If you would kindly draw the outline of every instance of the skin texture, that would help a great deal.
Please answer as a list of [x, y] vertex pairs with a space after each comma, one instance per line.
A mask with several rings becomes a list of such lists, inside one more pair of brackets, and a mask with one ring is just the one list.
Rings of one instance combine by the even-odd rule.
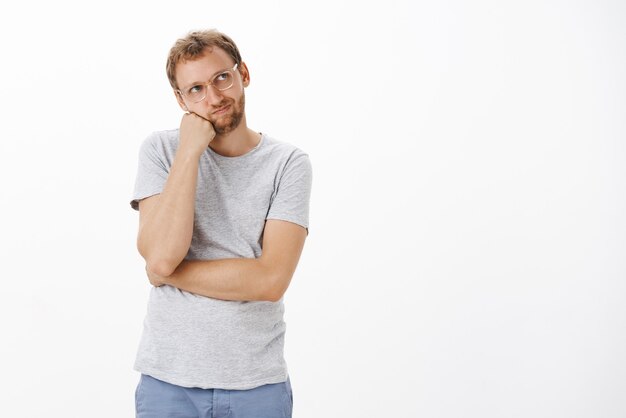
[[[243, 155], [256, 146], [262, 136], [246, 126], [244, 89], [251, 83], [247, 65], [243, 62], [238, 67], [233, 86], [223, 92], [210, 87], [205, 99], [197, 103], [190, 102], [175, 91], [177, 102], [185, 112], [181, 120], [179, 146], [162, 193], [139, 201], [140, 221], [137, 246], [146, 263], [146, 271], [151, 284], [155, 286], [169, 285], [197, 294], [225, 300], [277, 302], [288, 287], [300, 257], [307, 233], [306, 229], [299, 225], [282, 220], [268, 220], [265, 225], [262, 246], [262, 254], [258, 259], [184, 260], [190, 246], [193, 232], [195, 197], [199, 159], [208, 146], [218, 154], [231, 157]], [[178, 63], [176, 67], [176, 83], [182, 88], [209, 81], [216, 74], [235, 65], [231, 57], [219, 48], [212, 48], [199, 58]]]

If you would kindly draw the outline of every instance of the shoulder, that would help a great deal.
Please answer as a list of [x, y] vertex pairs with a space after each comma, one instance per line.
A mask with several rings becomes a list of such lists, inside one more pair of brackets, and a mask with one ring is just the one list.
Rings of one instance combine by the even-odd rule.
[[144, 139], [143, 144], [148, 144], [154, 146], [160, 145], [166, 147], [177, 146], [179, 138], [179, 129], [170, 129], [172, 130], [155, 131], [151, 133]]
[[179, 129], [173, 129], [171, 130], [155, 131], [149, 134], [143, 141], [140, 147], [140, 153], [145, 153], [167, 155], [175, 153], [179, 142]]
[[309, 156], [307, 152], [290, 143], [278, 140], [266, 134], [263, 134], [264, 147], [267, 152], [284, 161], [303, 160], [309, 160]]
[[312, 173], [312, 167], [308, 153], [293, 144], [277, 140], [264, 134], [264, 147], [271, 158], [276, 163], [277, 173], [277, 179], [282, 183], [308, 183], [310, 188]]

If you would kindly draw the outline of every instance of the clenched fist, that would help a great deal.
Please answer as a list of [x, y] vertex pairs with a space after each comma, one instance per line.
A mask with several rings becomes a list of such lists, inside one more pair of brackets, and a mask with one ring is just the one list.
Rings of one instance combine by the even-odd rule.
[[210, 143], [214, 138], [216, 134], [212, 123], [194, 113], [185, 113], [182, 118], [180, 128], [180, 138], [179, 151], [188, 152], [198, 157], [205, 151]]

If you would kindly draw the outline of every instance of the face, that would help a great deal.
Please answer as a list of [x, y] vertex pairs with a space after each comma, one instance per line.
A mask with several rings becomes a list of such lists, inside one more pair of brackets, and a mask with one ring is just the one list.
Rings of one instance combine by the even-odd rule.
[[[195, 103], [178, 93], [176, 95], [178, 101], [183, 110], [195, 113], [207, 119], [212, 123], [217, 134], [223, 134], [231, 132], [239, 126], [244, 117], [245, 111], [245, 98], [244, 89], [249, 83], [249, 75], [246, 65], [242, 62], [236, 71], [233, 86], [222, 92], [211, 86], [208, 87], [206, 97], [199, 102]], [[181, 91], [185, 91], [194, 85], [206, 83], [219, 73], [234, 66], [234, 60], [225, 52], [219, 48], [215, 47], [206, 51], [204, 55], [196, 59], [178, 63], [176, 67], [176, 81]]]

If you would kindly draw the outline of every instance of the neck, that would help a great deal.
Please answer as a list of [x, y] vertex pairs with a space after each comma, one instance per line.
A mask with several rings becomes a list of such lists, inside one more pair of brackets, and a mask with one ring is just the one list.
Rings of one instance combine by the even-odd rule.
[[228, 157], [237, 157], [245, 154], [257, 146], [262, 135], [248, 128], [244, 117], [238, 127], [233, 131], [223, 134], [217, 134], [208, 146], [218, 154]]

